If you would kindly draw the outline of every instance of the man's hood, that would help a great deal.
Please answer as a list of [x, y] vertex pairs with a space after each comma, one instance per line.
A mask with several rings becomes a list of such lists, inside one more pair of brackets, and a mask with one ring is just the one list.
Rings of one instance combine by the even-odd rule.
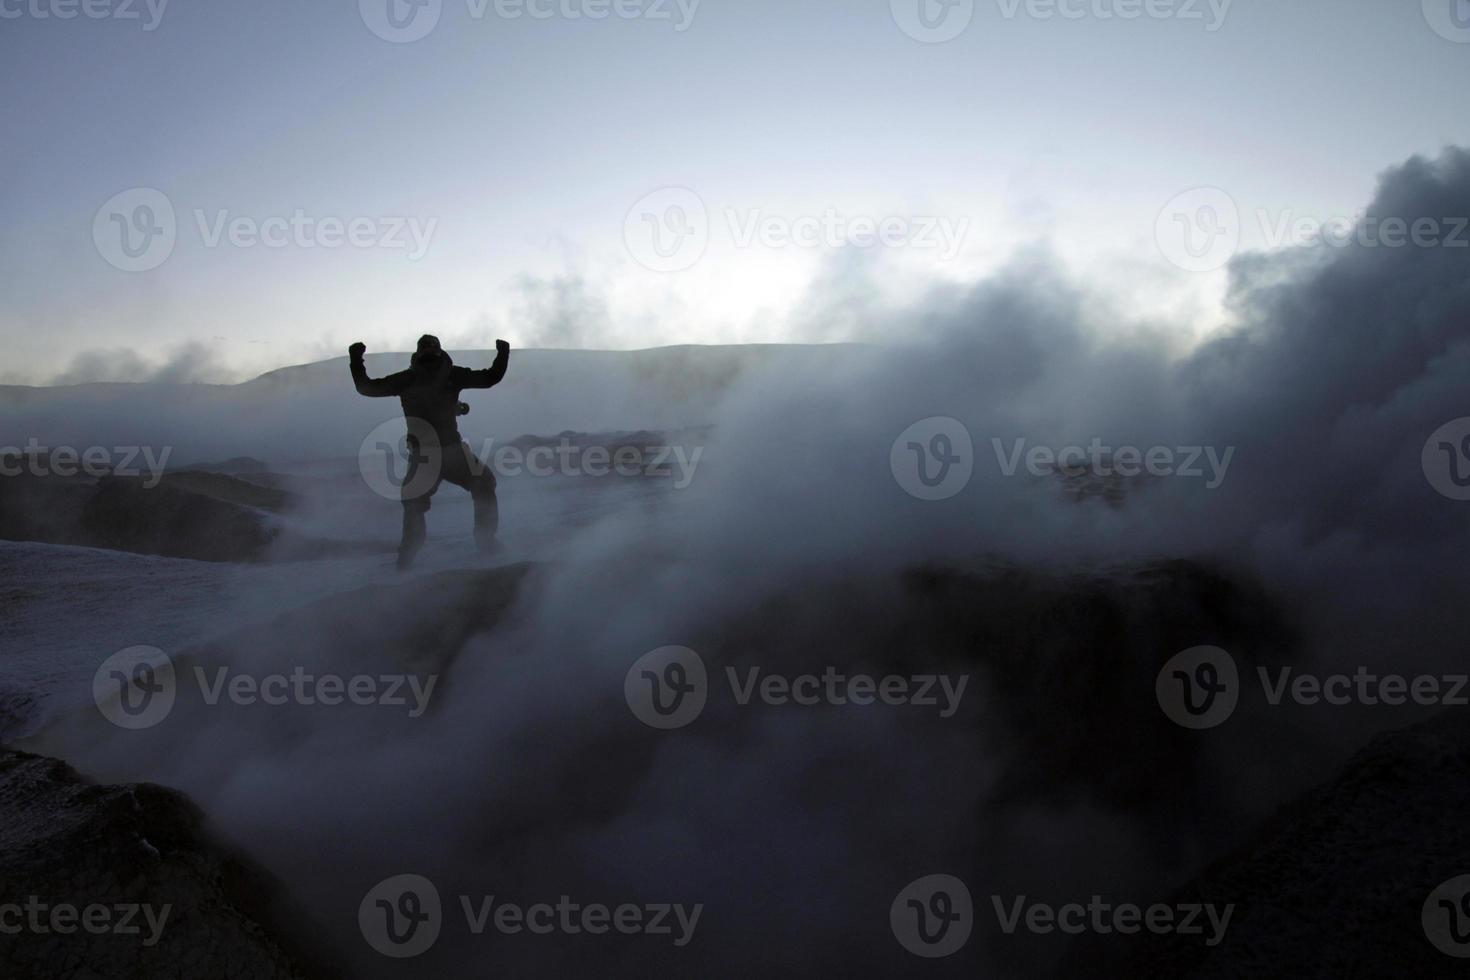
[[437, 355], [427, 359], [416, 352], [411, 357], [411, 368], [418, 372], [434, 372], [447, 371], [453, 367], [453, 361], [448, 351], [442, 351]]

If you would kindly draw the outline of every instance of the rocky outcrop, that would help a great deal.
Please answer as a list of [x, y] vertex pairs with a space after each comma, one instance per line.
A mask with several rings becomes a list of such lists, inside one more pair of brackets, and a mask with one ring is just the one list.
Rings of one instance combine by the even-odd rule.
[[274, 537], [257, 511], [249, 507], [181, 488], [165, 482], [151, 488], [136, 479], [104, 478], [83, 510], [79, 529], [89, 546], [151, 554], [216, 561], [260, 560]]
[[270, 560], [296, 560], [389, 550], [392, 545], [324, 540], [282, 530], [271, 515], [287, 511], [299, 501], [294, 493], [275, 486], [263, 477], [250, 480], [203, 470], [181, 470], [154, 477], [104, 476], [99, 478], [23, 475], [0, 478], [0, 540], [61, 544], [216, 562], [250, 562]]
[[287, 902], [273, 879], [212, 836], [200, 811], [183, 794], [151, 784], [101, 786], [90, 783], [60, 760], [0, 749], [0, 975], [17, 980], [65, 977], [99, 980], [149, 978], [243, 978], [273, 980], [333, 975], [296, 938], [305, 920]]
[[1421, 919], [1426, 901], [1441, 884], [1470, 872], [1470, 834], [1464, 819], [1470, 808], [1470, 721], [1461, 710], [1452, 709], [1431, 722], [1373, 738], [1335, 778], [1283, 808], [1243, 848], [1217, 862], [1168, 899], [1169, 903], [1235, 903], [1226, 938], [1211, 948], [1194, 937], [1142, 934], [1079, 943], [1057, 976], [1216, 978], [1280, 976], [1301, 977], [1466, 977], [1470, 960], [1453, 957], [1432, 945]]
[[[170, 476], [157, 485], [139, 478], [106, 476], [99, 479], [22, 475], [0, 480], [0, 539], [72, 545], [213, 561], [258, 560], [272, 543], [273, 536], [262, 511], [246, 502], [199, 491], [198, 481], [243, 483], [231, 478], [209, 474], [181, 475], [181, 483]], [[259, 494], [280, 492], [254, 488]]]

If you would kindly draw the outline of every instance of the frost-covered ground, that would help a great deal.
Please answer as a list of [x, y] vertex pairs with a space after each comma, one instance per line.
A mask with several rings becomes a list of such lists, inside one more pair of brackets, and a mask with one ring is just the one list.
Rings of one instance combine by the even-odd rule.
[[[515, 561], [554, 559], [578, 533], [607, 516], [654, 506], [673, 510], [681, 496], [663, 480], [580, 479], [566, 476], [501, 478], [499, 492], [504, 550], [492, 556], [480, 555], [471, 537], [472, 511], [468, 493], [447, 485], [435, 495], [429, 518], [429, 540], [414, 568], [405, 574], [394, 567], [400, 505], [368, 493], [348, 461], [282, 468], [296, 479], [317, 487], [302, 514], [279, 519], [287, 527], [317, 536], [382, 544], [381, 553], [312, 560], [248, 564], [200, 561], [62, 545], [0, 540], [0, 736], [18, 737], [57, 709], [85, 704], [90, 699], [93, 671], [111, 654], [137, 644], [178, 651], [340, 592], [458, 569], [484, 568]], [[348, 488], [339, 497], [321, 490], [322, 485]]]

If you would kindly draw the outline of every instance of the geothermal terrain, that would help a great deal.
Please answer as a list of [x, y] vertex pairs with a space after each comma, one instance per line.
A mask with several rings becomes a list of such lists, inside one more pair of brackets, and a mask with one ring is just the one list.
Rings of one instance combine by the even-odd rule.
[[[1281, 697], [1278, 677], [1437, 677], [1447, 692], [1463, 668], [1467, 512], [1438, 477], [1433, 433], [1468, 411], [1470, 301], [1463, 253], [1348, 249], [1332, 254], [1254, 256], [1235, 270], [1230, 326], [1192, 347], [1147, 324], [1121, 324], [1041, 259], [1029, 259], [962, 293], [946, 294], [886, 345], [515, 352], [503, 386], [466, 395], [465, 439], [478, 450], [667, 450], [666, 465], [624, 474], [500, 472], [503, 549], [485, 556], [472, 547], [468, 495], [445, 486], [433, 502], [428, 546], [413, 571], [393, 568], [400, 504], [373, 487], [397, 404], [355, 396], [344, 359], [285, 369], [237, 386], [130, 384], [0, 390], [21, 474], [0, 479], [0, 874], [49, 902], [134, 901], [173, 908], [156, 944], [0, 938], [5, 975], [428, 976], [432, 975], [667, 976], [1454, 976], [1461, 963], [1432, 942], [1430, 893], [1470, 869], [1463, 819], [1470, 738], [1456, 702]], [[1230, 908], [1216, 933], [1017, 928], [1014, 909], [1075, 904]], [[539, 933], [484, 926], [487, 906], [567, 903], [666, 909], [668, 930]], [[1470, 164], [1457, 153], [1390, 173], [1372, 207], [1398, 214], [1461, 213], [1470, 201]], [[1229, 717], [1193, 728], [1170, 714], [1175, 657], [1204, 646], [1226, 652], [1235, 669]], [[398, 697], [359, 703], [290, 697], [277, 704], [221, 692], [299, 674], [397, 681]], [[156, 473], [41, 474], [27, 459], [59, 446], [169, 453]], [[943, 496], [905, 469], [908, 430], [939, 424], [968, 443], [917, 441], [967, 471]], [[1218, 478], [1119, 472], [1124, 447], [1230, 455]], [[380, 913], [429, 916], [438, 933], [410, 959], [381, 953]], [[701, 692], [695, 716], [654, 715], [637, 694], [648, 677]], [[860, 702], [826, 686], [828, 677], [889, 679], [933, 696]], [[1096, 438], [1113, 449], [1083, 461], [1009, 467], [1014, 447], [1086, 447]], [[913, 953], [912, 912], [941, 917], [961, 940], [941, 957]], [[903, 900], [911, 885], [936, 874], [958, 880], [943, 903]], [[167, 714], [138, 723], [139, 690], [159, 690], [173, 677]], [[432, 883], [439, 909], [404, 900], [403, 875]], [[374, 376], [406, 362], [398, 353], [369, 355]], [[485, 366], [489, 351], [455, 351], [458, 364]], [[778, 696], [803, 676], [816, 697]]]

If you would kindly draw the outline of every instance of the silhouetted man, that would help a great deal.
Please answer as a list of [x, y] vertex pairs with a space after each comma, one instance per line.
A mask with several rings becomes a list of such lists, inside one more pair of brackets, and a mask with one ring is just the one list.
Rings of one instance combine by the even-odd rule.
[[483, 552], [497, 549], [498, 514], [495, 476], [462, 440], [457, 427], [457, 417], [470, 411], [459, 399], [461, 390], [490, 388], [502, 380], [508, 367], [509, 343], [497, 339], [497, 356], [490, 369], [474, 370], [455, 366], [434, 335], [421, 336], [408, 369], [381, 379], [368, 378], [363, 358], [367, 346], [359, 342], [349, 348], [350, 369], [357, 392], [368, 397], [398, 396], [408, 425], [409, 464], [402, 486], [403, 526], [397, 566], [407, 568], [413, 561], [426, 537], [426, 517], [432, 496], [444, 479], [469, 491], [474, 501], [475, 542]]

